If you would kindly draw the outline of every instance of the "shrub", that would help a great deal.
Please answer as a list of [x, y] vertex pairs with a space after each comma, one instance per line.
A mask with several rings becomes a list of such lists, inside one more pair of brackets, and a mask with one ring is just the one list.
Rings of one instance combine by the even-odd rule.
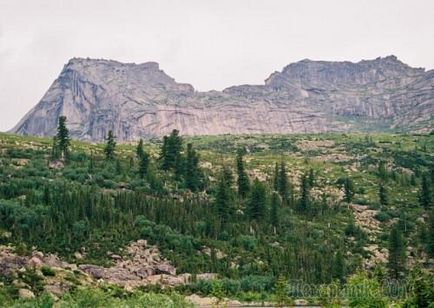
[[381, 211], [377, 213], [374, 217], [376, 219], [381, 222], [385, 222], [390, 220], [391, 218], [391, 216], [386, 212]]
[[50, 267], [46, 266], [42, 266], [41, 271], [44, 276], [55, 276], [55, 271]]

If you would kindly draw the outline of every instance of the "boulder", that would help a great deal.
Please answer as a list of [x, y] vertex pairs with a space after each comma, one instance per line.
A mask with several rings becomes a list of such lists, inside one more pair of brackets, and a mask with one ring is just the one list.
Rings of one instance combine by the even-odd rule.
[[173, 266], [167, 263], [162, 263], [164, 264], [158, 264], [155, 268], [155, 273], [158, 274], [176, 275], [176, 268]]
[[24, 299], [28, 299], [35, 298], [35, 294], [30, 290], [26, 289], [20, 289], [19, 288], [18, 293], [19, 298]]
[[29, 266], [34, 268], [38, 268], [42, 267], [43, 263], [41, 259], [39, 257], [35, 256], [33, 256], [28, 262], [28, 264]]

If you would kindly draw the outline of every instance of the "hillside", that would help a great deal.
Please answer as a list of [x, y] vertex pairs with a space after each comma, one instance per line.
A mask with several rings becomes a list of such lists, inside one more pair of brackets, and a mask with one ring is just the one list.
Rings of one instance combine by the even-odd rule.
[[83, 140], [101, 141], [112, 129], [120, 142], [163, 136], [175, 128], [187, 135], [204, 135], [264, 133], [311, 133], [341, 131], [411, 131], [428, 132], [433, 129], [434, 99], [434, 72], [408, 66], [392, 56], [370, 60], [364, 60], [356, 63], [303, 60], [286, 66], [281, 72], [275, 72], [268, 77], [263, 85], [248, 85], [234, 86], [221, 91], [198, 92], [190, 85], [177, 82], [169, 76], [154, 61], [141, 64], [121, 63], [116, 61], [76, 58], [70, 60], [64, 67], [59, 76], [39, 102], [10, 132], [24, 135], [51, 136], [55, 133], [58, 116], [63, 115], [68, 116], [72, 137]]
[[[57, 158], [59, 154], [52, 149], [52, 139], [0, 134], [0, 306], [57, 300], [60, 307], [93, 301], [93, 307], [115, 307], [123, 301], [132, 305], [158, 306], [166, 300], [167, 307], [187, 306], [184, 297], [197, 301], [197, 296], [236, 299], [240, 301], [279, 303], [302, 299], [312, 304], [336, 303], [358, 307], [355, 298], [326, 295], [324, 288], [356, 286], [366, 283], [372, 288], [394, 277], [407, 287], [419, 283], [432, 283], [434, 229], [432, 196], [434, 179], [434, 136], [409, 134], [327, 134], [186, 136], [180, 137], [173, 133], [163, 140], [157, 139], [145, 143], [142, 151], [137, 151], [137, 143], [115, 145], [112, 159], [107, 153], [107, 145], [72, 141], [66, 161]], [[391, 294], [382, 289], [379, 297], [356, 299], [361, 301], [410, 303], [427, 298], [416, 292]], [[322, 287], [323, 293], [278, 293], [288, 287], [278, 277]], [[393, 245], [396, 232], [399, 246]]]

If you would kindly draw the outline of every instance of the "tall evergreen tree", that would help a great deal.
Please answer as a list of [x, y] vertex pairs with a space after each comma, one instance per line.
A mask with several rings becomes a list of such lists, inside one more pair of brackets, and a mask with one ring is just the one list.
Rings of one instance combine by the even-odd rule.
[[105, 155], [107, 160], [113, 160], [115, 157], [115, 151], [116, 143], [115, 138], [116, 138], [113, 133], [112, 130], [109, 130], [108, 135], [106, 139], [106, 144], [104, 150]]
[[341, 250], [339, 249], [336, 253], [334, 259], [333, 266], [332, 271], [333, 269], [333, 278], [336, 279], [337, 279], [342, 282], [344, 280], [345, 274], [345, 269], [346, 265], [345, 264], [345, 260]]
[[309, 180], [308, 176], [304, 175], [303, 174], [301, 181], [300, 194], [300, 198], [298, 206], [298, 210], [302, 213], [305, 214], [309, 211], [310, 205], [309, 188]]
[[354, 188], [353, 181], [349, 178], [348, 177], [345, 179], [344, 186], [344, 200], [349, 203], [351, 202], [354, 196]]
[[286, 307], [290, 304], [291, 300], [288, 294], [289, 292], [289, 286], [286, 278], [282, 276], [279, 276], [276, 281], [273, 289], [275, 297], [277, 307]]
[[266, 214], [267, 206], [266, 201], [267, 203], [266, 189], [263, 183], [262, 183], [256, 178], [253, 183], [248, 201], [247, 202], [247, 213], [250, 219], [259, 222], [263, 221]]
[[68, 157], [70, 142], [69, 131], [67, 128], [66, 124], [67, 120], [66, 116], [60, 116], [58, 122], [57, 132], [53, 146], [57, 148], [57, 155], [58, 155], [62, 158], [66, 159]]
[[428, 177], [425, 175], [422, 176], [421, 184], [421, 188], [419, 194], [419, 201], [421, 205], [424, 209], [429, 209], [431, 206], [433, 202], [432, 201], [432, 197], [431, 193], [430, 184]]
[[389, 273], [392, 278], [398, 279], [400, 275], [405, 269], [406, 251], [406, 247], [404, 238], [402, 233], [400, 229], [397, 225], [393, 225], [391, 229], [389, 239], [389, 254], [388, 263]]
[[431, 210], [427, 227], [428, 228], [427, 233], [427, 252], [430, 257], [434, 257], [434, 210]]
[[237, 152], [236, 161], [237, 172], [238, 178], [237, 177], [238, 194], [241, 198], [245, 198], [249, 192], [250, 186], [249, 180], [247, 174], [245, 170], [243, 159], [243, 152], [240, 148]]
[[278, 179], [278, 191], [282, 198], [282, 201], [284, 205], [289, 205], [290, 196], [289, 189], [289, 183], [286, 171], [286, 166], [283, 160], [280, 164]]
[[273, 192], [271, 198], [270, 218], [270, 223], [273, 227], [278, 228], [280, 224], [280, 197], [277, 192]]
[[139, 174], [142, 179], [148, 174], [149, 165], [150, 161], [150, 156], [147, 152], [143, 151], [140, 155], [139, 167]]
[[192, 191], [196, 191], [201, 188], [202, 184], [202, 176], [201, 171], [199, 167], [199, 156], [193, 148], [192, 143], [187, 144], [187, 149], [185, 167], [185, 176], [186, 187]]
[[171, 170], [175, 171], [176, 175], [178, 176], [182, 175], [183, 169], [182, 159], [181, 154], [183, 144], [183, 140], [179, 135], [179, 130], [174, 129], [169, 136], [165, 136], [163, 139], [163, 145], [160, 154], [161, 168], [166, 171]]
[[231, 185], [231, 176], [230, 169], [224, 167], [218, 179], [216, 195], [214, 205], [218, 216], [223, 225], [225, 225], [235, 213], [233, 201], [233, 193]]
[[144, 154], [144, 146], [143, 139], [140, 139], [136, 149], [136, 154], [138, 159], [141, 160], [141, 159]]
[[168, 171], [170, 168], [170, 164], [171, 162], [166, 158], [167, 154], [168, 140], [168, 136], [163, 136], [163, 143], [160, 150], [160, 154], [158, 159], [161, 163], [161, 169], [165, 171]]
[[308, 179], [308, 183], [310, 188], [314, 187], [315, 183], [315, 177], [314, 170], [311, 168], [310, 167]]
[[274, 191], [279, 192], [279, 165], [276, 161], [275, 166], [275, 167], [273, 179], [273, 187]]
[[380, 204], [384, 206], [387, 205], [388, 205], [388, 196], [386, 187], [381, 183], [379, 187], [379, 196]]
[[382, 180], [386, 180], [388, 176], [386, 166], [384, 161], [380, 161], [378, 168], [378, 175]]

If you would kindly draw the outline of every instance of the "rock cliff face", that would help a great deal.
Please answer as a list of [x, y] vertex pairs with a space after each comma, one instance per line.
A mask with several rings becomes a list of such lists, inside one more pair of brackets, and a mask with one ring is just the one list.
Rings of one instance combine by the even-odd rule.
[[179, 83], [162, 71], [157, 63], [151, 62], [140, 64], [122, 63], [114, 61], [76, 58], [70, 60], [41, 100], [11, 131], [17, 134], [50, 136], [55, 134], [58, 116], [66, 115], [72, 136], [79, 139], [101, 141], [109, 130], [113, 130], [120, 142], [165, 135], [175, 128], [185, 135], [265, 133], [291, 133], [366, 130], [397, 130], [428, 131], [434, 128], [434, 70], [429, 71], [419, 68], [412, 68], [398, 60], [394, 55], [356, 63], [303, 60], [286, 66], [281, 72], [276, 72], [266, 79], [264, 85], [245, 85], [230, 87], [222, 91], [197, 92], [191, 85]]

